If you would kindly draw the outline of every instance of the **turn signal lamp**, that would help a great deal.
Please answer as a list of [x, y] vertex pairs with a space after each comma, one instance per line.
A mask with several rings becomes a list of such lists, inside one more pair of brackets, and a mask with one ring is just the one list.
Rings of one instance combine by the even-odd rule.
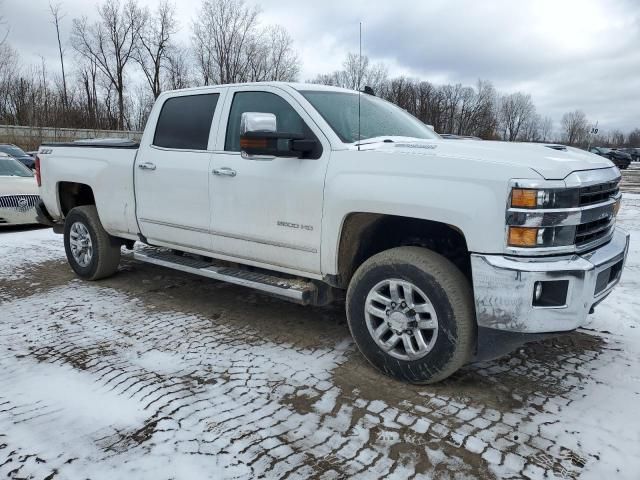
[[538, 228], [516, 227], [509, 227], [508, 240], [509, 246], [518, 247], [533, 247], [538, 246]]

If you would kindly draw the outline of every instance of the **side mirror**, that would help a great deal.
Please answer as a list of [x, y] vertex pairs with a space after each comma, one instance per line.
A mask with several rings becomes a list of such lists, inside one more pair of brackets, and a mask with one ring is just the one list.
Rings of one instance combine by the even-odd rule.
[[277, 120], [275, 115], [271, 113], [253, 112], [244, 112], [241, 117], [240, 140], [240, 147], [243, 158], [256, 159], [271, 159], [275, 157], [289, 157], [300, 158], [316, 149], [317, 140], [307, 139], [301, 134], [277, 132]]

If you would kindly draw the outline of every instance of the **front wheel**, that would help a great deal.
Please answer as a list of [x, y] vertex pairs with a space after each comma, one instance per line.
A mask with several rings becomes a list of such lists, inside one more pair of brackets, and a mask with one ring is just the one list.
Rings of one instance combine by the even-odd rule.
[[435, 383], [448, 377], [469, 361], [473, 352], [476, 338], [475, 314], [472, 291], [469, 282], [459, 269], [448, 260], [432, 251], [417, 247], [401, 247], [385, 251], [372, 257], [362, 264], [355, 273], [350, 283], [347, 294], [347, 319], [353, 337], [359, 349], [369, 362], [384, 373], [412, 383]]
[[95, 206], [80, 206], [72, 209], [65, 219], [64, 234], [64, 243], [66, 255], [69, 263], [72, 268], [79, 277], [89, 280], [96, 280], [113, 275], [117, 270], [120, 259], [121, 247], [121, 242], [107, 233], [102, 226]]

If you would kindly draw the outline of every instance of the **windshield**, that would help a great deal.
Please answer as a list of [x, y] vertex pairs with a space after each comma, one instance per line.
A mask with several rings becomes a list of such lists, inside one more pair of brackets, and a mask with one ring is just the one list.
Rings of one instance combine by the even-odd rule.
[[23, 157], [28, 155], [23, 151], [23, 150], [16, 146], [12, 145], [0, 145], [0, 152], [3, 152], [14, 157]]
[[388, 102], [367, 94], [361, 94], [360, 99], [361, 118], [360, 133], [358, 137], [358, 94], [347, 92], [323, 91], [310, 91], [302, 90], [300, 92], [322, 116], [342, 141], [346, 143], [353, 143], [360, 140], [383, 136], [398, 136], [411, 137], [419, 139], [438, 139], [438, 135], [417, 119], [403, 110]]
[[32, 177], [33, 173], [26, 167], [18, 161], [11, 158], [0, 158], [0, 176], [9, 176], [28, 177]]

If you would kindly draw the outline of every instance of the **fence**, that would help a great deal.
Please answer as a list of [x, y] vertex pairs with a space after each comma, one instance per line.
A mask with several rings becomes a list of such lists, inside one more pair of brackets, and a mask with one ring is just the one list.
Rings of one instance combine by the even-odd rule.
[[44, 142], [61, 142], [92, 138], [126, 138], [134, 140], [139, 140], [143, 132], [108, 130], [78, 129], [68, 128], [36, 127], [5, 125], [0, 125], [0, 143], [11, 143], [17, 145], [27, 151], [37, 149], [40, 144]]

